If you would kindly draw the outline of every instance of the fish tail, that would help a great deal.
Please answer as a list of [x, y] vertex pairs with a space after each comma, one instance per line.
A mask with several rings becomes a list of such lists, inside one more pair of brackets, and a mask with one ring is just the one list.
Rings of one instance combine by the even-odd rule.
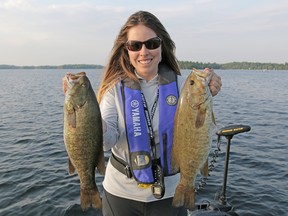
[[95, 208], [100, 209], [102, 208], [102, 203], [100, 195], [96, 187], [95, 189], [91, 189], [89, 190], [85, 189], [81, 189], [80, 194], [80, 199], [81, 207], [83, 211], [87, 210], [91, 206]]
[[185, 186], [181, 184], [179, 184], [176, 189], [172, 204], [175, 207], [179, 207], [183, 206], [188, 209], [191, 210], [194, 208], [195, 200], [195, 192], [194, 187], [190, 188]]
[[185, 208], [190, 209], [188, 210], [193, 210], [195, 205], [195, 188], [194, 187], [187, 189], [185, 192], [185, 202], [184, 204]]
[[185, 187], [181, 184], [179, 184], [176, 189], [172, 204], [175, 207], [179, 207], [184, 206], [185, 197], [184, 192], [185, 194]]
[[91, 196], [92, 202], [92, 207], [99, 209], [103, 208], [102, 207], [102, 201], [99, 193], [97, 189], [93, 191], [92, 192]]

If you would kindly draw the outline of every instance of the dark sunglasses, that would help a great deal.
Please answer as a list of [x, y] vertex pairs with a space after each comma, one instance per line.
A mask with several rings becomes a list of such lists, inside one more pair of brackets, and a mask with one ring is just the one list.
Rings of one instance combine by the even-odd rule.
[[140, 51], [142, 48], [143, 44], [145, 44], [145, 47], [150, 50], [156, 49], [160, 47], [161, 43], [161, 39], [159, 37], [155, 37], [143, 42], [139, 41], [131, 40], [126, 42], [126, 48], [131, 51]]

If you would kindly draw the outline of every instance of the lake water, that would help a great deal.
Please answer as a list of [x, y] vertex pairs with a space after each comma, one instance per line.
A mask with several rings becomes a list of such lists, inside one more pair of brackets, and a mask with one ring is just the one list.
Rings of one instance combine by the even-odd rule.
[[[79, 180], [77, 175], [69, 176], [67, 170], [67, 155], [63, 141], [63, 106], [64, 96], [62, 92], [61, 81], [67, 70], [0, 70], [1, 81], [0, 88], [0, 210], [0, 216], [31, 215], [52, 216], [65, 215], [101, 215], [99, 211], [91, 209], [82, 214], [80, 207]], [[288, 171], [287, 167], [288, 135], [288, 71], [225, 71], [217, 70], [217, 74], [221, 75], [223, 84], [222, 91], [214, 99], [214, 110], [219, 128], [232, 124], [243, 124], [252, 126], [250, 132], [237, 135], [232, 139], [227, 188], [226, 195], [229, 203], [233, 205], [239, 215], [287, 215], [288, 209]], [[206, 199], [213, 200], [221, 188], [226, 145], [226, 140], [222, 138], [221, 151], [217, 159], [215, 170], [211, 174], [204, 189], [199, 192], [196, 199], [200, 202]], [[96, 90], [101, 76], [101, 70], [85, 70]], [[96, 179], [98, 187], [102, 193], [102, 183], [103, 177], [97, 174]], [[189, 71], [183, 71], [184, 76]], [[216, 141], [212, 146], [216, 148]]]

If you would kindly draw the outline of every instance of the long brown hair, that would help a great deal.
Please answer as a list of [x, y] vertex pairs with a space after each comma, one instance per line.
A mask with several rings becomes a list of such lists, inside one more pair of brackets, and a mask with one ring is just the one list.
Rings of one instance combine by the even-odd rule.
[[105, 68], [104, 73], [98, 92], [97, 96], [99, 103], [106, 92], [112, 88], [120, 81], [128, 77], [138, 82], [138, 80], [134, 72], [134, 67], [130, 63], [127, 49], [125, 48], [125, 44], [128, 40], [127, 35], [129, 30], [133, 27], [140, 24], [145, 26], [153, 30], [156, 34], [156, 35], [162, 39], [162, 59], [161, 63], [165, 64], [173, 70], [176, 74], [180, 74], [180, 70], [175, 55], [175, 44], [170, 37], [168, 33], [157, 17], [150, 13], [145, 11], [138, 11], [130, 16], [126, 22], [122, 27], [114, 43], [110, 58], [106, 67]]

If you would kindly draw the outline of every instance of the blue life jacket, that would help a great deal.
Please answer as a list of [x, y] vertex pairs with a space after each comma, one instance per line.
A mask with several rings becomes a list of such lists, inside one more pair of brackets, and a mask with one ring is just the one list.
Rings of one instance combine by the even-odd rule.
[[[140, 84], [128, 78], [118, 84], [119, 89], [121, 92], [125, 116], [126, 133], [130, 156], [130, 166], [133, 176], [139, 184], [149, 184], [154, 183], [152, 168], [152, 161], [151, 154], [150, 137], [147, 128], [147, 124], [145, 116]], [[177, 81], [177, 75], [165, 65], [160, 65], [158, 73], [159, 79], [159, 124], [160, 159], [160, 164], [166, 176], [176, 174], [171, 172], [171, 158], [173, 139], [174, 118], [177, 106], [179, 95]]]

